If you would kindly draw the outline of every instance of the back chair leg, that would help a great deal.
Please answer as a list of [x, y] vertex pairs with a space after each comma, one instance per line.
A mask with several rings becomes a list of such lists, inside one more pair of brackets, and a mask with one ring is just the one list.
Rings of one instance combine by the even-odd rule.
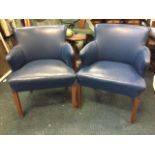
[[72, 87], [72, 108], [74, 112], [76, 108], [76, 98], [77, 90], [77, 86], [73, 84]]
[[136, 97], [133, 102], [133, 107], [131, 115], [131, 123], [135, 123], [138, 109], [140, 102], [140, 100]]
[[14, 91], [15, 92], [12, 92], [13, 97], [17, 111], [20, 117], [23, 118], [24, 117], [24, 113], [23, 113], [20, 101], [18, 94], [18, 93]]
[[80, 85], [78, 85], [77, 88], [77, 98], [78, 106], [80, 109], [82, 104], [81, 99], [81, 93], [82, 89]]

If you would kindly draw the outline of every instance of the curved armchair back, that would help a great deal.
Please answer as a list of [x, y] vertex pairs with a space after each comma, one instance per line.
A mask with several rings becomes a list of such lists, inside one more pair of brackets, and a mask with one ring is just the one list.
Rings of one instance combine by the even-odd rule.
[[19, 28], [15, 30], [15, 35], [18, 43], [21, 47], [23, 51], [24, 56], [26, 60], [26, 62], [29, 62], [34, 60], [43, 59], [62, 59], [62, 57], [61, 48], [65, 41], [65, 36], [66, 30], [65, 26], [42, 26], [40, 27], [36, 26], [38, 27], [33, 27]]
[[144, 46], [147, 40], [149, 34], [150, 28], [141, 26], [136, 26], [121, 24], [97, 24], [95, 28], [95, 40], [98, 50], [97, 55], [98, 59], [96, 60], [105, 60], [118, 61], [127, 63], [132, 64], [134, 61], [136, 56], [140, 50], [137, 50], [143, 46]]

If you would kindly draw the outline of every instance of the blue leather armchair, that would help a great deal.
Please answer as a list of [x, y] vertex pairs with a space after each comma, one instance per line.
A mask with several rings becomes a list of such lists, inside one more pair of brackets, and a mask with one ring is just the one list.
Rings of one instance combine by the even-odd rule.
[[66, 28], [63, 26], [43, 26], [41, 27], [34, 27], [20, 28], [15, 30], [15, 34], [18, 44], [18, 45], [13, 48], [7, 56], [6, 59], [10, 65], [13, 72], [9, 77], [8, 80], [13, 92], [13, 97], [15, 101], [17, 110], [19, 115], [23, 117], [23, 113], [20, 102], [18, 94], [19, 91], [23, 91], [41, 89], [48, 88], [67, 87], [72, 86], [72, 95], [73, 107], [75, 104], [75, 86], [73, 85], [75, 78], [75, 74], [72, 68], [73, 49], [65, 40]]
[[78, 103], [80, 107], [81, 101], [80, 96], [81, 90], [81, 86], [91, 87], [94, 88], [121, 94], [129, 96], [133, 99], [133, 108], [131, 116], [131, 122], [135, 122], [136, 118], [136, 114], [139, 106], [139, 101], [138, 97], [145, 88], [146, 86], [144, 79], [144, 73], [146, 69], [150, 62], [150, 53], [149, 49], [145, 46], [149, 33], [150, 29], [145, 27], [127, 25], [115, 24], [114, 25], [108, 24], [98, 24], [95, 28], [95, 39], [84, 47], [80, 53], [82, 61], [82, 66], [81, 70], [77, 74], [77, 79], [79, 84], [78, 89]]

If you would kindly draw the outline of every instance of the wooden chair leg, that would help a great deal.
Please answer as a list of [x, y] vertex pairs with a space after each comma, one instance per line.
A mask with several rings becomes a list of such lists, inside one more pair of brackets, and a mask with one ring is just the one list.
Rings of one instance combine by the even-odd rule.
[[80, 109], [82, 104], [81, 99], [81, 93], [82, 89], [80, 85], [78, 85], [77, 88], [77, 98], [78, 106]]
[[19, 115], [19, 116], [23, 118], [24, 114], [22, 110], [22, 109], [19, 97], [17, 92], [12, 92], [13, 97], [17, 111]]
[[134, 123], [136, 120], [137, 113], [140, 102], [141, 101], [137, 98], [135, 98], [133, 102], [133, 107], [131, 115], [131, 123]]
[[76, 85], [72, 85], [72, 108], [74, 112], [76, 108], [76, 97], [77, 89]]
[[69, 95], [69, 87], [67, 87], [65, 88], [66, 94], [66, 98], [68, 101]]

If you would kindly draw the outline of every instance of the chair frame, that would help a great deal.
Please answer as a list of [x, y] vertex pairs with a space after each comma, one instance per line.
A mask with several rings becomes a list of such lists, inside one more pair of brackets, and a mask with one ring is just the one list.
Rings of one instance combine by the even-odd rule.
[[[140, 101], [138, 97], [135, 97], [133, 100], [133, 105], [131, 114], [130, 121], [131, 123], [135, 123], [137, 118], [137, 114], [140, 103]], [[80, 107], [81, 109], [82, 103], [82, 98], [81, 100], [82, 92], [81, 94], [82, 90], [82, 89], [81, 85], [78, 84], [77, 87], [77, 107]]]
[[[23, 113], [21, 102], [19, 97], [19, 93], [15, 91], [12, 91], [12, 94], [13, 98], [16, 108], [18, 114], [20, 118], [23, 118], [24, 116], [24, 111]], [[77, 87], [74, 83], [72, 86], [72, 91], [71, 89], [72, 93], [72, 109], [74, 112], [77, 106], [77, 98], [76, 100], [77, 96]], [[69, 87], [66, 87], [66, 97], [68, 100], [69, 92]], [[31, 91], [30, 91], [31, 93], [33, 92]]]

